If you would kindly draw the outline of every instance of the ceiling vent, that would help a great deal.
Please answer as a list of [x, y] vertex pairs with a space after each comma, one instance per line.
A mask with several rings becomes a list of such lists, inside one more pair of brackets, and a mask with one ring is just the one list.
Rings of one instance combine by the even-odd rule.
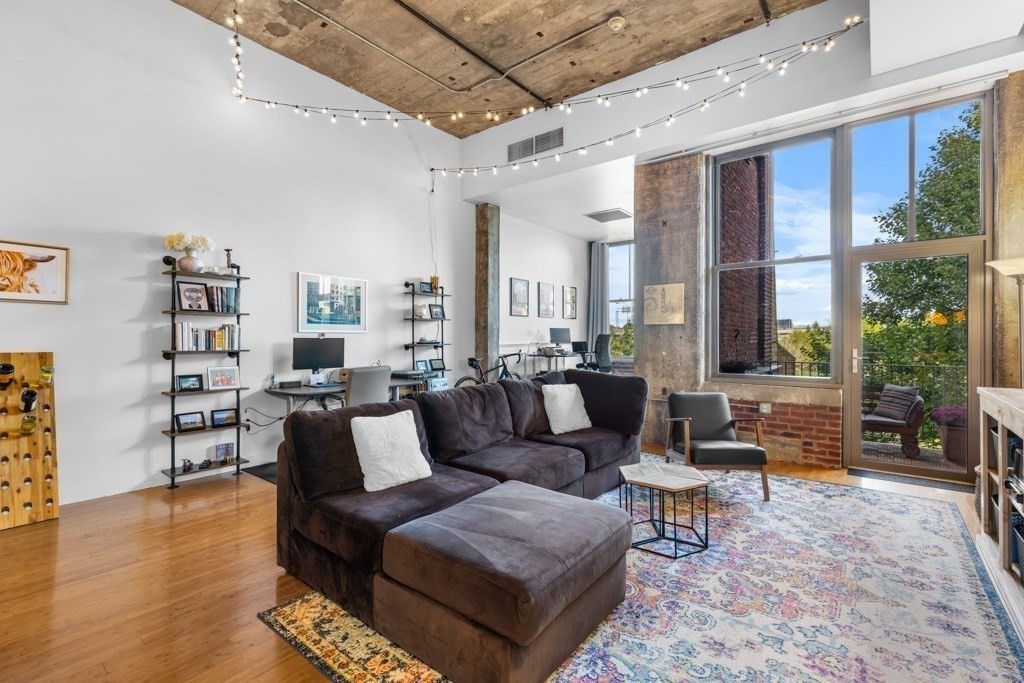
[[508, 162], [512, 162], [561, 147], [563, 143], [563, 129], [561, 127], [508, 145]]
[[587, 214], [585, 216], [601, 223], [607, 223], [619, 220], [623, 220], [633, 218], [632, 214], [621, 208], [615, 208], [613, 209], [605, 210]]

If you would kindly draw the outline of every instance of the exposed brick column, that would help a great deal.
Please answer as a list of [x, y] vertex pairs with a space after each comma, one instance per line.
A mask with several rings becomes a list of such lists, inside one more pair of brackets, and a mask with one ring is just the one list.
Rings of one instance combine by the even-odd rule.
[[475, 336], [474, 357], [486, 359], [485, 369], [496, 365], [499, 352], [500, 311], [499, 306], [500, 287], [499, 278], [500, 207], [489, 204], [476, 205], [475, 251], [476, 255], [475, 286]]
[[[705, 289], [703, 280], [705, 271], [705, 158], [701, 155], [692, 155], [658, 163], [638, 166], [635, 170], [634, 240], [635, 272], [634, 310], [635, 338], [635, 372], [649, 380], [651, 395], [646, 423], [642, 437], [644, 441], [661, 442], [664, 438], [664, 418], [668, 415], [664, 397], [672, 391], [698, 390], [703, 376], [705, 333]], [[643, 325], [644, 287], [649, 284], [685, 283], [685, 325]]]
[[[994, 259], [1004, 259], [1024, 256], [1024, 140], [1024, 72], [1018, 71], [997, 83], [995, 89], [995, 193]], [[996, 386], [1009, 387], [1021, 387], [1018, 371], [1018, 310], [1016, 281], [993, 273], [994, 299], [993, 373]]]

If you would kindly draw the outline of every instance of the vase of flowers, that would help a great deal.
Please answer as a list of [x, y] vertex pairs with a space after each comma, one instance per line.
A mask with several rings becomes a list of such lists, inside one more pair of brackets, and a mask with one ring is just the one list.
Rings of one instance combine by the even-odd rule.
[[967, 438], [966, 434], [967, 418], [967, 409], [959, 406], [946, 406], [933, 409], [931, 413], [932, 420], [939, 426], [942, 446], [943, 458], [960, 465], [965, 464], [967, 455]]
[[167, 235], [164, 240], [164, 246], [168, 251], [179, 252], [184, 252], [185, 256], [177, 260], [176, 269], [185, 272], [202, 272], [204, 268], [204, 262], [195, 254], [212, 251], [215, 247], [215, 242], [207, 236], [180, 232]]

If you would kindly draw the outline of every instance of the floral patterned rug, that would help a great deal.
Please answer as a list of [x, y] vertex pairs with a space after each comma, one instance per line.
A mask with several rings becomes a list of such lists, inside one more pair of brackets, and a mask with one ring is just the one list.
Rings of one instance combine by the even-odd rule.
[[[710, 472], [710, 550], [674, 561], [634, 549], [628, 553], [627, 598], [550, 679], [557, 682], [667, 681], [830, 682], [980, 682], [1024, 680], [1024, 650], [986, 574], [955, 504], [787, 477], [771, 477], [772, 501], [764, 504], [757, 474]], [[445, 679], [314, 591], [259, 616], [331, 680], [366, 683], [440, 681]], [[615, 490], [600, 499], [617, 505]], [[690, 504], [679, 501], [688, 518]]]

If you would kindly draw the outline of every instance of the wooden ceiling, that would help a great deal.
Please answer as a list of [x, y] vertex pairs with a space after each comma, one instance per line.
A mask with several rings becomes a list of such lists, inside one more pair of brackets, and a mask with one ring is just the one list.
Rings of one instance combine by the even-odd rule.
[[[241, 35], [404, 113], [505, 110], [555, 103], [648, 68], [765, 23], [765, 7], [773, 20], [824, 0], [247, 0], [239, 8], [245, 20]], [[481, 115], [468, 115], [457, 121], [435, 116], [432, 123], [452, 134], [463, 138], [497, 124]], [[234, 5], [233, 0], [173, 0], [223, 26]], [[258, 74], [250, 73], [250, 96], [273, 98], [275, 93], [260, 91]], [[625, 28], [616, 34], [604, 24], [616, 14], [626, 18]], [[386, 56], [348, 31], [403, 59], [408, 66]], [[556, 48], [561, 43], [599, 25], [597, 29]], [[501, 72], [523, 62], [502, 80]], [[490, 78], [496, 80], [469, 88]]]

